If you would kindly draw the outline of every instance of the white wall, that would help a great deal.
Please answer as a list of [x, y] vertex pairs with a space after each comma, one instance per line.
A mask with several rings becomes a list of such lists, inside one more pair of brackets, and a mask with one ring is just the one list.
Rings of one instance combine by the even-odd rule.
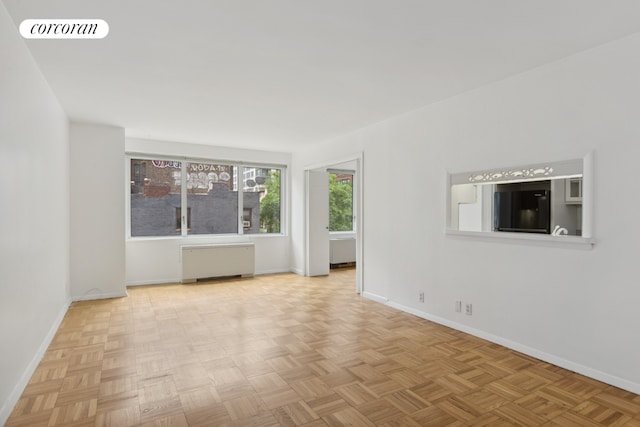
[[81, 123], [72, 123], [70, 135], [71, 241], [71, 295], [74, 300], [94, 299], [126, 296], [125, 280], [124, 213], [124, 202], [123, 192], [125, 179], [123, 158], [124, 148], [124, 128]]
[[[290, 271], [290, 260], [289, 251], [290, 245], [288, 221], [290, 211], [287, 197], [285, 197], [283, 225], [285, 233], [280, 235], [210, 236], [192, 236], [186, 239], [180, 237], [170, 238], [127, 238], [126, 243], [126, 285], [136, 285], [177, 282], [181, 280], [180, 246], [184, 244], [200, 244], [245, 241], [252, 241], [255, 245], [255, 274], [264, 274]], [[239, 149], [173, 142], [126, 138], [126, 149], [127, 153], [142, 153], [181, 157], [208, 158], [216, 160], [239, 161], [274, 165], [289, 166], [291, 162], [291, 154], [284, 153]], [[288, 179], [285, 175], [282, 190], [289, 196]]]
[[4, 424], [55, 332], [69, 304], [69, 230], [68, 119], [41, 74], [1, 1], [0, 3], [0, 158], [2, 162], [0, 169], [0, 309], [0, 341], [2, 348], [0, 355], [0, 425]]
[[[636, 268], [640, 225], [640, 198], [633, 197], [637, 166], [640, 159], [640, 121], [636, 118], [640, 108], [640, 35], [635, 35], [355, 132], [321, 146], [293, 154], [292, 260], [294, 269], [303, 265], [303, 165], [340, 157], [355, 150], [364, 151], [364, 294], [391, 305], [490, 339], [640, 394], [640, 343], [639, 339], [640, 311], [636, 307], [640, 297]], [[445, 236], [446, 171], [459, 172], [580, 158], [593, 149], [595, 157], [595, 192], [594, 233], [597, 243], [591, 251], [507, 242], [500, 243]], [[456, 299], [474, 305], [472, 317], [453, 311]], [[621, 190], [628, 194], [623, 205], [618, 204]], [[425, 303], [418, 302], [419, 291], [425, 291]], [[407, 216], [417, 219], [407, 227]]]

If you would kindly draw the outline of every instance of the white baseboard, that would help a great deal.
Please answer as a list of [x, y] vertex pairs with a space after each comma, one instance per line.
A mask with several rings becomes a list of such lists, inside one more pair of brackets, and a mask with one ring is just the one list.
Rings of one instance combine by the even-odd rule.
[[72, 301], [68, 300], [61, 309], [47, 334], [44, 338], [37, 351], [34, 355], [18, 382], [0, 410], [0, 425], [4, 425], [10, 416], [13, 409], [17, 403], [24, 390], [52, 341], [62, 322]]
[[302, 276], [306, 275], [304, 273], [304, 269], [293, 268], [289, 270], [291, 271], [291, 272], [298, 275]]
[[180, 284], [182, 279], [179, 276], [178, 278], [168, 279], [165, 278], [161, 279], [149, 280], [135, 281], [127, 282], [126, 285], [127, 287], [142, 286], [154, 285], [175, 284]]
[[[180, 284], [182, 280], [179, 276], [176, 278], [161, 278], [152, 280], [132, 281], [126, 283], [126, 287], [129, 287], [155, 285], [176, 284]], [[270, 274], [287, 273], [292, 271], [287, 268], [282, 269], [262, 270], [255, 271], [255, 276]]]
[[284, 269], [277, 269], [263, 270], [259, 270], [255, 272], [256, 277], [257, 276], [261, 275], [274, 274], [287, 273], [291, 272], [290, 269], [286, 268]]
[[125, 288], [124, 292], [100, 293], [92, 294], [77, 296], [72, 297], [73, 302], [104, 299], [117, 298], [127, 297], [128, 295]]
[[380, 303], [387, 304], [388, 302], [388, 298], [380, 296], [376, 294], [370, 292], [364, 291], [361, 295], [366, 298]]
[[591, 368], [539, 350], [468, 326], [463, 324], [446, 319], [391, 301], [380, 301], [389, 306], [425, 319], [469, 334], [506, 347], [524, 354], [605, 383], [631, 392], [636, 394], [640, 394], [640, 384]]

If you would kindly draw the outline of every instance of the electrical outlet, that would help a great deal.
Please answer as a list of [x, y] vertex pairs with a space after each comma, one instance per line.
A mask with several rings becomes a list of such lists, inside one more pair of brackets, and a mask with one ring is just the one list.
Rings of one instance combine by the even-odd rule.
[[420, 302], [424, 302], [424, 292], [421, 291], [419, 294], [419, 300]]
[[462, 310], [462, 301], [458, 300], [459, 301], [455, 301], [455, 311], [457, 312], [461, 312]]
[[472, 304], [466, 304], [465, 307], [465, 314], [468, 315], [472, 315]]

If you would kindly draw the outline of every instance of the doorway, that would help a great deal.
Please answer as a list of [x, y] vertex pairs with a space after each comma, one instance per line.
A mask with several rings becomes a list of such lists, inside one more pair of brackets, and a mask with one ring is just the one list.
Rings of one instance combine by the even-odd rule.
[[[355, 264], [356, 292], [361, 293], [363, 289], [363, 239], [362, 228], [363, 221], [362, 154], [349, 158], [305, 167], [306, 232], [305, 259], [305, 276], [318, 276], [330, 274], [330, 264]], [[347, 199], [351, 200], [351, 206], [347, 207]]]

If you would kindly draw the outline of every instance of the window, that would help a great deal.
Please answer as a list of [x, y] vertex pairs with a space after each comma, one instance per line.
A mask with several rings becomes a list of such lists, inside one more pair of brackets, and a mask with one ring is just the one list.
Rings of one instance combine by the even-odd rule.
[[256, 167], [212, 161], [180, 161], [168, 159], [148, 159], [132, 158], [130, 177], [131, 186], [130, 237], [146, 237], [235, 234], [261, 234], [281, 232], [281, 179], [283, 168]]
[[135, 237], [142, 236], [179, 236], [181, 232], [180, 227], [176, 228], [175, 215], [176, 209], [181, 207], [181, 188], [180, 175], [174, 175], [174, 171], [181, 172], [181, 162], [162, 160], [132, 159], [131, 164], [132, 175], [131, 180], [131, 207], [130, 212], [131, 236]]
[[236, 166], [225, 164], [197, 163], [187, 163], [186, 171], [187, 177], [187, 204], [191, 212], [191, 234], [231, 234], [238, 233], [238, 192], [234, 190], [234, 184], [233, 179]]
[[[251, 172], [247, 175], [253, 177], [245, 179], [245, 185], [243, 195], [243, 204], [245, 215], [244, 221], [248, 221], [251, 225], [243, 231], [246, 234], [269, 233], [281, 233], [281, 182], [282, 176], [281, 169], [259, 168], [252, 168]], [[246, 217], [248, 211], [250, 214]]]
[[345, 173], [329, 173], [329, 230], [332, 231], [353, 231], [353, 174]]

